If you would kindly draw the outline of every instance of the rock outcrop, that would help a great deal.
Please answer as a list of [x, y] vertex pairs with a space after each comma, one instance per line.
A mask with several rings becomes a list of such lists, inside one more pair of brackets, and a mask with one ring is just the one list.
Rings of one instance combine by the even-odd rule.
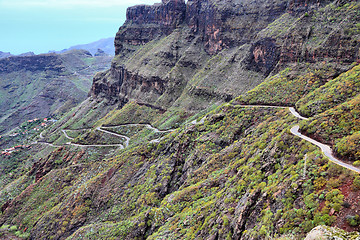
[[140, 5], [128, 8], [126, 15], [127, 19], [124, 25], [119, 30], [115, 39], [115, 54], [118, 55], [123, 48], [123, 44], [134, 45], [142, 45], [156, 38], [168, 35], [184, 21], [186, 6], [184, 0], [162, 0], [162, 4], [156, 4], [152, 6], [146, 5]]
[[257, 32], [266, 27], [269, 23], [273, 21], [283, 14], [287, 8], [287, 1], [273, 1], [271, 2], [263, 0], [259, 1], [248, 1], [248, 0], [239, 2], [233, 1], [228, 2], [224, 1], [207, 1], [195, 0], [188, 2], [186, 17], [186, 22], [192, 31], [201, 35], [203, 40], [204, 46], [207, 52], [211, 54], [215, 54], [225, 48], [229, 48], [239, 46], [252, 41], [256, 38]]
[[250, 54], [248, 60], [247, 58], [247, 63], [248, 69], [251, 69], [255, 71], [265, 73], [263, 74], [267, 75], [273, 70], [277, 63], [278, 63], [280, 54], [280, 50], [278, 45], [276, 45], [276, 40], [271, 38], [265, 38], [253, 44], [250, 50]]
[[[334, 2], [336, 8], [327, 6], [331, 1], [308, 0], [274, 1], [252, 1], [190, 0], [186, 3], [181, 0], [165, 0], [152, 6], [140, 5], [127, 9], [127, 20], [117, 33], [115, 41], [116, 53], [111, 69], [95, 77], [90, 95], [96, 98], [107, 98], [123, 105], [131, 99], [167, 108], [174, 105], [192, 109], [203, 109], [208, 104], [187, 104], [195, 98], [214, 99], [219, 102], [226, 102], [261, 83], [270, 73], [275, 74], [290, 64], [302, 62], [312, 63], [330, 61], [347, 65], [359, 60], [359, 48], [360, 44], [357, 40], [358, 34], [353, 25], [360, 20], [357, 15], [347, 15], [347, 21], [342, 21], [340, 17], [343, 2]], [[214, 67], [226, 64], [224, 58], [228, 58], [234, 68], [228, 72]], [[222, 60], [216, 64], [214, 55]], [[212, 72], [204, 79], [201, 75]]]
[[307, 234], [305, 240], [315, 240], [322, 239], [320, 240], [343, 239], [360, 239], [360, 234], [357, 232], [346, 232], [343, 230], [336, 228], [320, 225], [311, 230], [311, 232]]

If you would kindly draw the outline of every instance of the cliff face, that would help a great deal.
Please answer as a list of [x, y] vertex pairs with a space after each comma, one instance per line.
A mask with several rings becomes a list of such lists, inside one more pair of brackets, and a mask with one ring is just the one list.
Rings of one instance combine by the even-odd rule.
[[225, 2], [227, 1], [206, 1], [196, 0], [194, 1], [189, 1], [187, 6], [186, 23], [193, 32], [201, 35], [205, 48], [208, 53], [213, 54], [223, 49], [237, 46], [250, 42], [255, 39], [257, 32], [265, 27], [285, 12], [287, 8], [287, 1], [271, 1], [271, 2], [263, 0], [259, 1], [248, 1], [248, 0], [239, 2], [235, 1]]
[[251, 42], [255, 38], [258, 31], [264, 28], [270, 23], [286, 12], [297, 13], [301, 13], [309, 11], [317, 7], [322, 6], [331, 1], [308, 0], [274, 1], [270, 2], [265, 0], [255, 1], [246, 0], [241, 2], [231, 1], [209, 0], [205, 1], [201, 0], [189, 0], [187, 4], [181, 0], [163, 0], [161, 4], [156, 4], [152, 6], [145, 5], [141, 5], [128, 8], [127, 13], [127, 19], [124, 25], [120, 28], [115, 40], [116, 54], [119, 54], [123, 47], [123, 44], [138, 45], [142, 45], [158, 37], [171, 34], [170, 33], [182, 24], [187, 25], [193, 33], [201, 36], [204, 47], [208, 53], [214, 54], [223, 49]]
[[[115, 38], [116, 56], [109, 71], [97, 75], [94, 79], [91, 95], [96, 98], [106, 98], [123, 105], [131, 99], [162, 107], [181, 106], [191, 110], [205, 109], [209, 103], [199, 99], [215, 99], [211, 103], [227, 101], [247, 91], [263, 81], [267, 75], [276, 73], [291, 64], [302, 62], [314, 63], [326, 61], [335, 61], [346, 65], [359, 59], [359, 43], [356, 39], [356, 30], [352, 26], [359, 21], [357, 15], [346, 16], [347, 22], [342, 20], [341, 3], [337, 1], [329, 5], [333, 1], [303, 0], [250, 1], [190, 0], [186, 3], [179, 0], [168, 0], [152, 6], [140, 5], [127, 9], [127, 21], [119, 30]], [[221, 68], [221, 65], [231, 66], [227, 69]]]
[[[176, 102], [181, 95], [186, 95], [185, 98], [214, 97], [220, 102], [231, 99], [249, 86], [240, 80], [237, 85], [242, 86], [234, 90], [230, 85], [234, 85], [234, 79], [228, 82], [222, 80], [224, 76], [217, 76], [211, 87], [206, 83], [201, 86], [189, 83], [203, 67], [211, 58], [222, 50], [235, 49], [240, 46], [249, 43], [256, 38], [256, 33], [284, 13], [287, 7], [286, 1], [277, 1], [270, 3], [263, 1], [256, 3], [249, 1], [244, 1], [240, 3], [233, 1], [226, 3], [222, 1], [188, 1], [186, 5], [184, 1], [171, 0], [150, 6], [140, 5], [128, 9], [126, 23], [120, 28], [115, 40], [116, 57], [110, 70], [95, 77], [91, 93], [93, 97], [104, 97], [123, 104], [133, 99], [163, 106], [167, 108]], [[226, 91], [218, 91], [208, 90], [219, 84], [220, 80], [228, 87]], [[235, 59], [238, 54], [235, 50], [225, 54], [225, 58], [229, 57]], [[243, 56], [243, 52], [235, 64], [238, 70], [244, 68], [240, 60]], [[256, 86], [260, 81], [259, 77], [251, 80]], [[265, 64], [271, 68], [275, 63]], [[148, 47], [139, 50], [145, 43]], [[267, 68], [264, 73], [268, 73], [272, 69]], [[198, 107], [188, 106], [189, 109]], [[199, 109], [207, 106], [201, 105]], [[250, 46], [244, 46], [247, 50]]]
[[156, 4], [152, 6], [146, 5], [140, 5], [128, 8], [126, 15], [127, 19], [123, 27], [121, 27], [116, 35], [115, 42], [115, 54], [118, 55], [123, 48], [123, 44], [136, 45], [141, 45], [145, 44], [153, 39], [169, 34], [183, 22], [185, 14], [186, 8], [184, 0], [162, 0], [162, 4]]

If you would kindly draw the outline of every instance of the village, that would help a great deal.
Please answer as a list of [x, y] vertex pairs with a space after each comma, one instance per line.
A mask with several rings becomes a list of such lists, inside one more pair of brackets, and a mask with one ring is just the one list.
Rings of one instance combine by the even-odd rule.
[[29, 145], [20, 145], [6, 149], [1, 152], [1, 155], [8, 156], [9, 156], [13, 153], [18, 151], [22, 149], [29, 149], [32, 147]]
[[[54, 122], [56, 122], [56, 120], [50, 118], [46, 118], [40, 119], [41, 118], [37, 118], [29, 120], [28, 120], [22, 124], [17, 129], [15, 132], [8, 135], [7, 136], [10, 137], [14, 138], [23, 135], [27, 135], [32, 134], [38, 132]], [[1, 156], [10, 156], [14, 153], [19, 151], [23, 149], [32, 149], [31, 145], [18, 145], [5, 149], [1, 151]], [[5, 136], [0, 136], [0, 139], [6, 136], [4, 135]]]

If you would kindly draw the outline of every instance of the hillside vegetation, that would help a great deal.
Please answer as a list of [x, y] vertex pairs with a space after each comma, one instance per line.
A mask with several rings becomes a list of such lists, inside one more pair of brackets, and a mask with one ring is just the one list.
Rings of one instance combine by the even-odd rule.
[[0, 60], [0, 122], [0, 133], [7, 132], [21, 123], [26, 120], [37, 118], [60, 115], [81, 102], [86, 98], [91, 85], [91, 79], [96, 72], [104, 70], [110, 66], [111, 57], [107, 56], [97, 57], [93, 57], [89, 52], [82, 50], [75, 50], [58, 55], [54, 54], [17, 57], [11, 57]]
[[[115, 39], [116, 55], [109, 70], [96, 74], [88, 98], [62, 115], [57, 121], [37, 131], [29, 133], [25, 139], [7, 136], [5, 144], [24, 142], [32, 147], [0, 158], [0, 207], [0, 237], [15, 236], [25, 239], [303, 239], [307, 234], [328, 239], [358, 237], [358, 233], [346, 233], [360, 230], [359, 203], [360, 184], [359, 169], [349, 170], [328, 159], [319, 147], [289, 131], [298, 124], [303, 135], [330, 145], [339, 161], [360, 166], [359, 91], [359, 32], [360, 1], [248, 1], [194, 0], [186, 2], [171, 0], [152, 6], [139, 5], [128, 9], [126, 22], [119, 30]], [[300, 112], [300, 118], [290, 106]]]

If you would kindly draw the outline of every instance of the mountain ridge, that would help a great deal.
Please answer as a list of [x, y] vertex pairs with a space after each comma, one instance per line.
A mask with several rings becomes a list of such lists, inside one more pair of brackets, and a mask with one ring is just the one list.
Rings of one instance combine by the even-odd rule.
[[[357, 232], [347, 234], [334, 228], [314, 227], [324, 225], [341, 228], [347, 231], [358, 231], [360, 227], [358, 194], [360, 190], [360, 179], [358, 174], [329, 161], [318, 147], [294, 135], [293, 127], [299, 125], [301, 133], [324, 142], [329, 139], [334, 153], [342, 156], [342, 160], [357, 166], [359, 130], [357, 121], [359, 93], [358, 88], [360, 2], [304, 0], [279, 1], [252, 1], [188, 0], [163, 0], [159, 5], [129, 7], [127, 21], [119, 30], [115, 38], [116, 54], [109, 70], [96, 74], [88, 98], [38, 135], [29, 136], [29, 143], [39, 138], [44, 144], [33, 144], [30, 150], [17, 152], [0, 162], [1, 180], [7, 183], [0, 191], [0, 223], [5, 232], [13, 232], [31, 239], [215, 239], [300, 239], [314, 235], [330, 238], [334, 236], [359, 236]], [[17, 166], [13, 168], [11, 161], [17, 162]], [[328, 100], [328, 94], [336, 101]], [[287, 107], [295, 107], [290, 113]], [[294, 114], [296, 108], [301, 115]]]
[[59, 53], [63, 53], [70, 50], [79, 50], [81, 49], [89, 51], [92, 55], [95, 55], [98, 51], [98, 49], [100, 49], [109, 55], [114, 56], [115, 51], [114, 44], [114, 38], [112, 37], [108, 37], [110, 38], [106, 38], [100, 39], [100, 40], [85, 44], [79, 44], [57, 52]]
[[[87, 97], [87, 92], [90, 87], [91, 76], [98, 71], [103, 70], [109, 65], [110, 57], [93, 57], [89, 52], [82, 50], [73, 50], [62, 54], [47, 54], [28, 56], [13, 56], [6, 58], [0, 60], [1, 90], [1, 102], [0, 107], [2, 110], [0, 117], [1, 127], [0, 132], [9, 131], [25, 120], [31, 119], [48, 117], [56, 112], [61, 113], [61, 108], [66, 108], [77, 105]], [[90, 69], [84, 70], [89, 67]]]

